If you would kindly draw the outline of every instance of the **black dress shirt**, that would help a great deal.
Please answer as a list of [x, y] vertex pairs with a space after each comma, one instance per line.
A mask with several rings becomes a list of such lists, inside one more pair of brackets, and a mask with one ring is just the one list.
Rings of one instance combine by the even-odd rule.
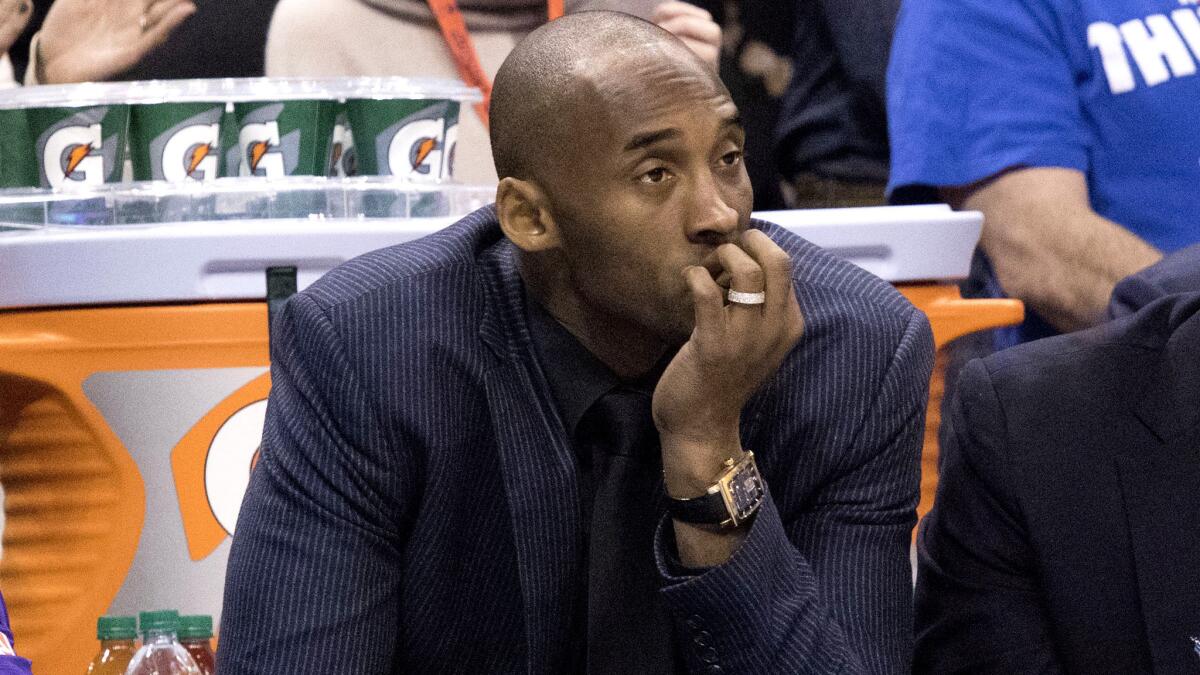
[[[623, 382], [532, 298], [526, 297], [532, 339], [556, 406], [576, 454], [580, 480], [581, 510], [587, 529], [589, 545], [578, 584], [581, 612], [574, 619], [572, 634], [580, 654], [579, 669], [594, 675], [610, 672], [670, 673], [678, 671], [670, 621], [658, 593], [661, 582], [652, 553], [654, 528], [665, 512], [660, 450], [650, 411], [653, 392], [666, 360], [635, 381]], [[610, 420], [616, 409], [620, 419]]]

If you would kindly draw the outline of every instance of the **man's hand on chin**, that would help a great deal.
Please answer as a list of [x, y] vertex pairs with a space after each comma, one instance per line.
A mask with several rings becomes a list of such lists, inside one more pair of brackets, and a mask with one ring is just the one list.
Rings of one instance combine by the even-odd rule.
[[[777, 369], [803, 333], [803, 320], [792, 282], [790, 257], [760, 230], [749, 230], [743, 234], [739, 244], [722, 244], [715, 252], [731, 290], [747, 293], [765, 292], [763, 304], [741, 304], [726, 301], [726, 291], [705, 267], [691, 266], [684, 271], [695, 306], [695, 327], [691, 336], [668, 366], [655, 389], [652, 412], [660, 435], [667, 495], [678, 500], [701, 496], [723, 471], [726, 460], [739, 458], [743, 454], [739, 437], [740, 414], [748, 399]], [[745, 528], [719, 528], [676, 521], [674, 525], [681, 563], [688, 567], [710, 567], [727, 561], [745, 536]]]

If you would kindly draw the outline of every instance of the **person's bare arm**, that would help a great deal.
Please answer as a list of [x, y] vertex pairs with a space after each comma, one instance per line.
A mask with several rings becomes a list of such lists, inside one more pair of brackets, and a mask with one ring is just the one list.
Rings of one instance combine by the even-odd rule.
[[985, 218], [981, 242], [1001, 285], [1010, 296], [1019, 298], [1061, 331], [1072, 331], [1102, 322], [1107, 303], [1117, 281], [1160, 260], [1161, 252], [1117, 223], [1098, 215], [1090, 206], [1085, 175], [1074, 169], [1040, 167], [1015, 169], [971, 186], [943, 190], [943, 195], [954, 208], [983, 211]]

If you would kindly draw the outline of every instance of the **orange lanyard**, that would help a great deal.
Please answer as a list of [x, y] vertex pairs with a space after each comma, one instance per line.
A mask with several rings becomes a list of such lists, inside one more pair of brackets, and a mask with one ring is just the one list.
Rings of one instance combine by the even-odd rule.
[[[482, 92], [483, 101], [474, 105], [476, 111], [485, 128], [489, 126], [488, 110], [492, 86], [490, 79], [483, 69], [474, 45], [466, 26], [456, 0], [427, 0], [450, 51], [460, 77], [468, 86], [476, 87]], [[547, 0], [547, 16], [550, 21], [562, 16], [564, 12], [564, 0]]]

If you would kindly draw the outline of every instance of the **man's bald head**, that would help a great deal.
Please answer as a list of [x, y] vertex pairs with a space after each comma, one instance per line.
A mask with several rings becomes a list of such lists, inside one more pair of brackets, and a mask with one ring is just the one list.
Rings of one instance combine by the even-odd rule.
[[[548, 163], [571, 166], [572, 128], [579, 115], [598, 114], [603, 111], [588, 110], [595, 94], [606, 98], [618, 92], [598, 91], [594, 75], [612, 70], [613, 79], [637, 78], [633, 63], [650, 61], [661, 69], [674, 69], [702, 75], [723, 89], [712, 70], [680, 40], [669, 32], [639, 18], [617, 12], [597, 11], [570, 14], [536, 29], [513, 49], [496, 75], [489, 111], [492, 151], [498, 177], [540, 181], [538, 171]], [[625, 81], [632, 86], [652, 86], [648, 83]]]

